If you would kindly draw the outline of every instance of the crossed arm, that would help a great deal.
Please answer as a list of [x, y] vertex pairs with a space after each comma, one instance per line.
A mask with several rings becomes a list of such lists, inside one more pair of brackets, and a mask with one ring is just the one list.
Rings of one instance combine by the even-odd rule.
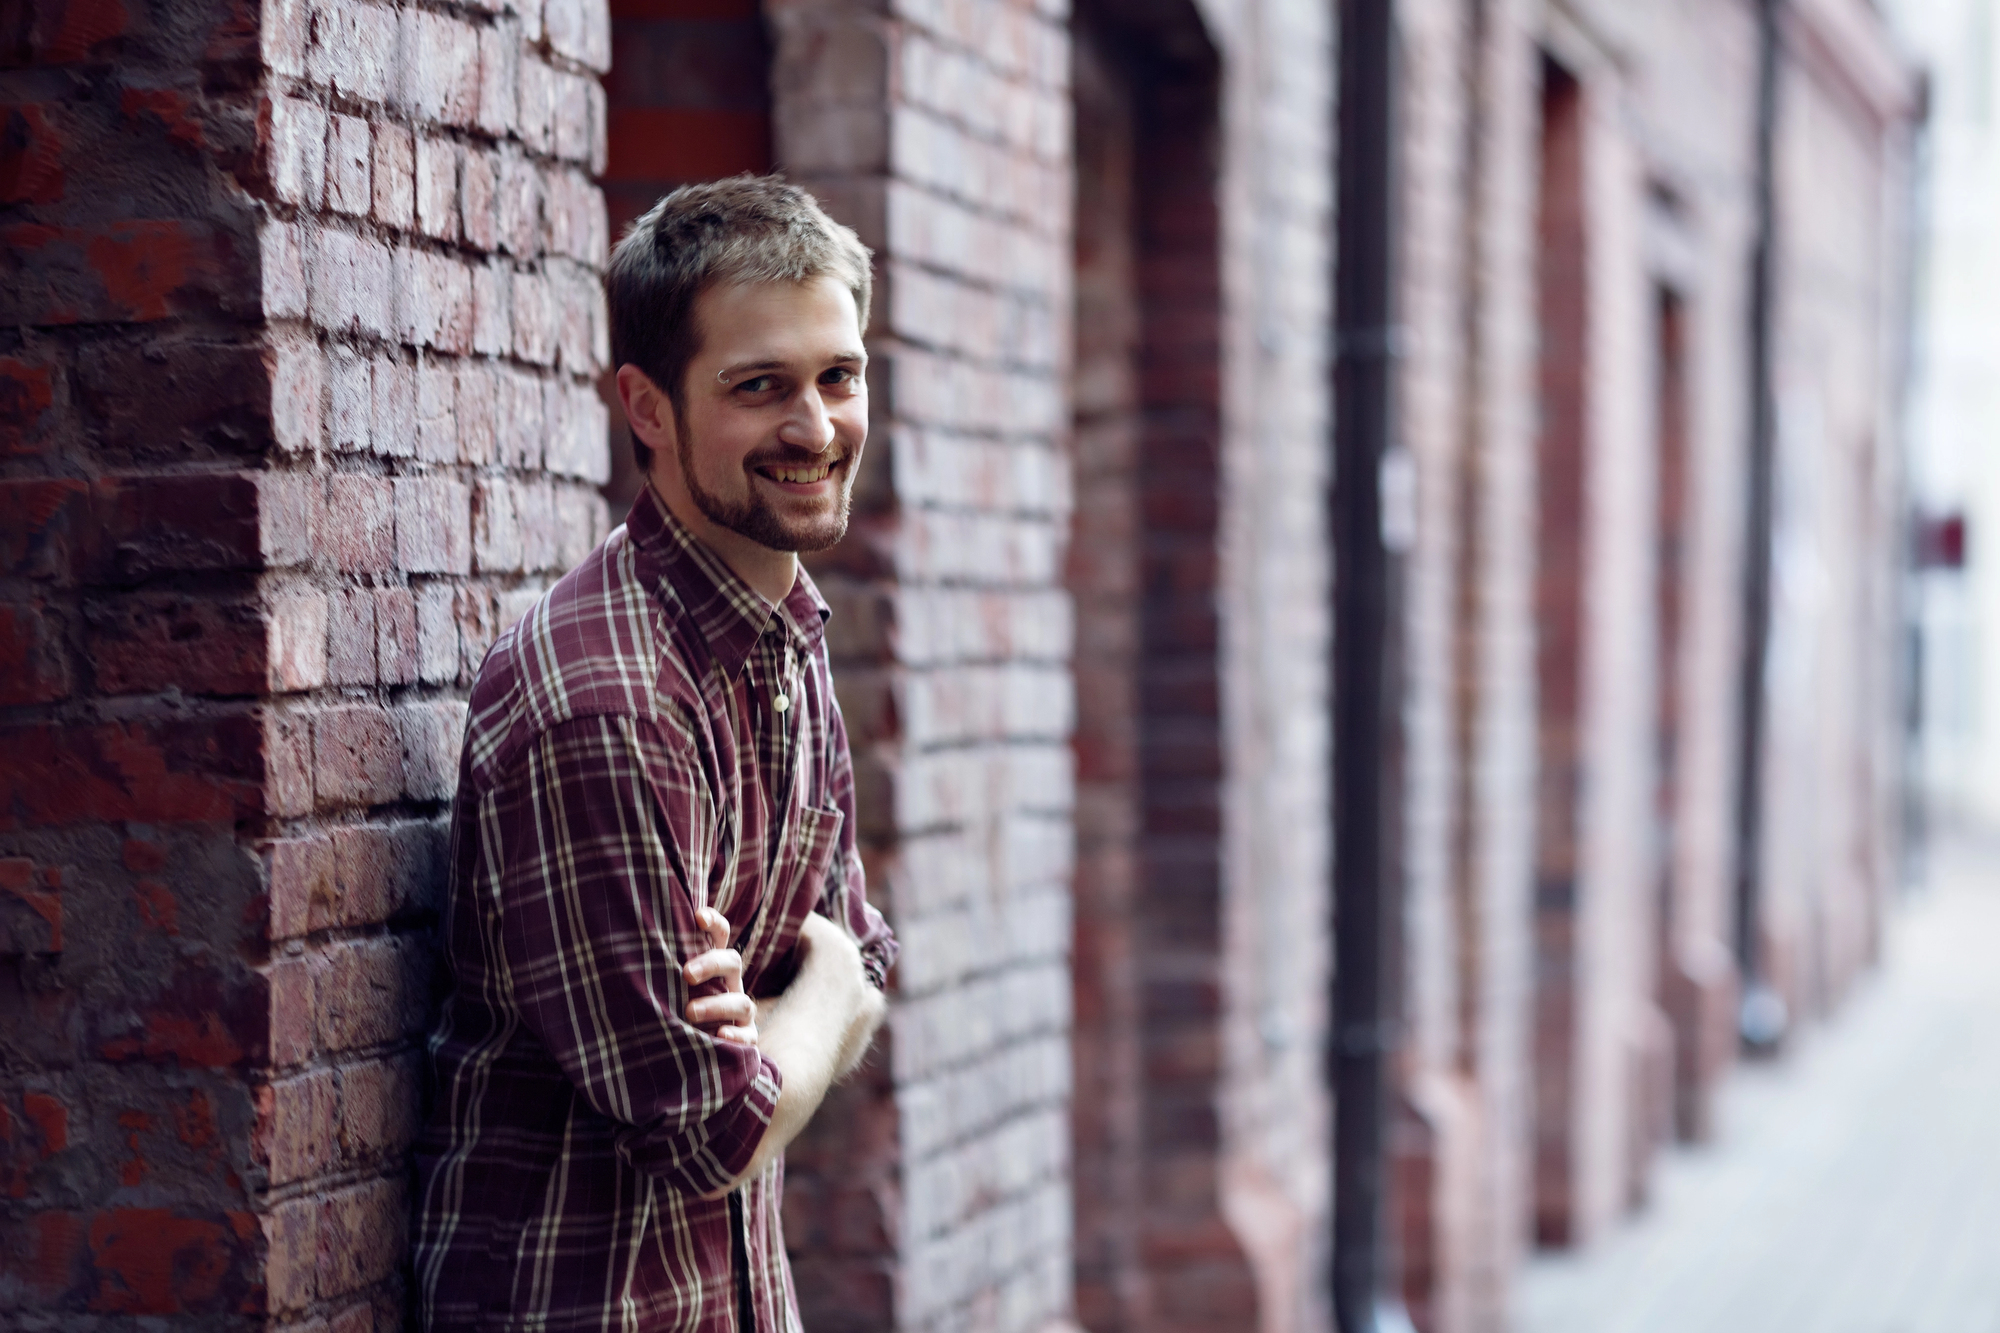
[[757, 1046], [782, 1075], [782, 1085], [773, 1115], [749, 1164], [726, 1188], [731, 1190], [758, 1176], [802, 1132], [832, 1086], [858, 1066], [887, 1010], [883, 993], [868, 981], [856, 943], [837, 925], [818, 913], [808, 913], [800, 934], [804, 959], [792, 983], [776, 998], [756, 1002], [743, 991], [741, 954], [728, 946], [729, 923], [719, 912], [704, 906], [698, 916], [712, 947], [687, 963], [683, 972], [691, 988], [716, 977], [724, 982], [724, 992], [688, 1002], [687, 1020], [721, 1039]]

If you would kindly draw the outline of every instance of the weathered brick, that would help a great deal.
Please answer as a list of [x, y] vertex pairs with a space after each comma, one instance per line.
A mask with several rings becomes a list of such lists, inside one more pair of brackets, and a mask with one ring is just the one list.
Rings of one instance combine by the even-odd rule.
[[458, 190], [461, 150], [453, 140], [420, 134], [415, 141], [414, 183], [416, 221], [423, 234], [445, 241], [455, 241], [459, 234]]
[[371, 445], [372, 383], [370, 362], [343, 345], [328, 350], [325, 366], [328, 404], [325, 435], [327, 445], [337, 452], [366, 452]]
[[513, 350], [518, 358], [547, 367], [555, 362], [560, 333], [557, 293], [548, 275], [542, 272], [521, 271], [515, 273], [512, 286]]
[[470, 522], [469, 491], [464, 483], [443, 478], [407, 478], [395, 480], [397, 566], [411, 573], [466, 574], [470, 569]]
[[466, 716], [466, 704], [433, 700], [402, 703], [396, 710], [395, 719], [402, 746], [405, 792], [416, 800], [442, 801], [451, 798], [455, 787], [458, 760]]
[[373, 203], [371, 176], [372, 138], [369, 123], [362, 118], [340, 114], [330, 116], [326, 161], [327, 206], [334, 210], [358, 217], [369, 214]]
[[417, 630], [415, 597], [406, 588], [389, 588], [376, 591], [377, 679], [383, 685], [413, 684], [417, 677]]
[[459, 353], [470, 350], [472, 331], [472, 298], [469, 268], [453, 258], [420, 249], [398, 248], [394, 253], [395, 336], [409, 346]]
[[401, 1178], [370, 1181], [326, 1194], [319, 1229], [319, 1261], [317, 1289], [323, 1299], [358, 1291], [393, 1274], [406, 1242], [407, 1230], [406, 1188]]
[[546, 243], [545, 198], [548, 186], [538, 165], [518, 152], [503, 150], [498, 157], [496, 192], [496, 236], [498, 244], [508, 253], [518, 259], [533, 259], [541, 254]]
[[415, 455], [417, 439], [417, 405], [416, 368], [412, 363], [398, 358], [381, 358], [372, 361], [371, 372], [372, 403], [370, 432], [373, 451], [389, 457], [410, 457]]
[[498, 370], [490, 364], [478, 362], [462, 362], [457, 369], [456, 399], [458, 419], [458, 462], [482, 468], [494, 460], [497, 448]]
[[263, 853], [268, 899], [267, 931], [270, 939], [281, 940], [301, 935], [316, 927], [311, 921], [321, 903], [334, 900], [336, 891], [334, 845], [328, 837], [316, 835], [301, 838], [281, 839], [264, 844]]
[[320, 978], [317, 994], [319, 1043], [323, 1050], [334, 1053], [393, 1042], [419, 1034], [427, 1011], [430, 959], [419, 941], [396, 936], [374, 936], [327, 946], [325, 971]]
[[267, 217], [259, 225], [259, 246], [262, 302], [266, 314], [273, 319], [303, 318], [307, 315], [309, 295], [304, 242], [300, 228], [296, 224]]
[[357, 474], [336, 474], [326, 480], [326, 510], [330, 520], [323, 531], [334, 567], [344, 573], [384, 573], [395, 564], [395, 503], [392, 483], [386, 478]]
[[474, 568], [479, 573], [512, 572], [523, 569], [523, 536], [517, 496], [521, 483], [505, 478], [477, 480], [472, 491], [472, 529]]
[[308, 454], [320, 448], [324, 425], [324, 362], [315, 343], [303, 338], [277, 338], [271, 349], [270, 392], [272, 438], [280, 449]]
[[372, 685], [376, 679], [377, 650], [374, 595], [369, 589], [349, 588], [333, 592], [327, 597], [328, 620], [327, 682], [337, 686]]
[[503, 139], [513, 132], [517, 119], [519, 84], [519, 67], [522, 57], [521, 28], [518, 20], [503, 18], [479, 31], [480, 83], [477, 123], [482, 132]]
[[268, 1248], [264, 1277], [267, 1305], [277, 1312], [304, 1310], [315, 1298], [319, 1263], [319, 1223], [323, 1205], [317, 1198], [307, 1196], [282, 1202], [259, 1216]]
[[264, 1166], [270, 1186], [280, 1186], [316, 1176], [332, 1165], [338, 1092], [332, 1071], [317, 1070], [263, 1084], [256, 1091], [256, 1120], [251, 1139], [252, 1158]]
[[325, 593], [309, 585], [291, 585], [266, 596], [264, 609], [265, 627], [264, 659], [266, 668], [265, 688], [273, 693], [288, 693], [315, 689], [326, 683], [328, 611]]
[[435, 463], [457, 462], [459, 451], [459, 426], [457, 404], [459, 378], [457, 365], [448, 359], [426, 358], [419, 362], [417, 369], [416, 431], [418, 459]]
[[349, 1065], [340, 1073], [339, 1147], [344, 1158], [351, 1162], [366, 1162], [394, 1156], [408, 1150], [421, 1127], [418, 1112], [421, 1103], [419, 1056], [408, 1054]]
[[284, 95], [268, 99], [264, 105], [261, 148], [263, 172], [274, 196], [281, 202], [307, 208], [319, 208], [324, 190], [324, 159], [327, 124], [325, 110], [316, 104]]
[[396, 799], [403, 790], [402, 750], [388, 711], [371, 704], [335, 706], [315, 713], [311, 721], [314, 795], [321, 806], [373, 805]]
[[489, 251], [498, 246], [498, 157], [490, 150], [468, 149], [462, 157], [458, 200], [460, 233], [469, 245]]
[[349, 0], [314, 0], [310, 23], [311, 41], [307, 57], [308, 78], [360, 101], [382, 104], [389, 99], [396, 74], [397, 16], [392, 8]]
[[505, 355], [511, 351], [513, 342], [511, 301], [514, 272], [505, 261], [495, 259], [472, 268], [473, 331], [472, 336], [473, 350], [484, 355]]
[[70, 670], [59, 627], [47, 615], [41, 603], [0, 603], [0, 706], [46, 703], [68, 697], [72, 687]]
[[332, 333], [363, 333], [378, 337], [388, 336], [394, 327], [393, 313], [398, 305], [392, 254], [388, 247], [372, 237], [329, 227], [314, 232], [308, 244], [307, 259], [310, 315], [314, 324]]
[[407, 9], [399, 11], [402, 25], [399, 105], [413, 117], [456, 127], [471, 128], [478, 119], [480, 80], [478, 30], [458, 19], [425, 10]]
[[457, 680], [461, 654], [455, 607], [456, 591], [449, 583], [432, 581], [420, 586], [415, 594], [417, 626], [417, 672], [420, 680], [428, 684], [448, 684]]
[[415, 144], [413, 136], [406, 127], [390, 123], [378, 123], [373, 128], [373, 215], [377, 221], [395, 228], [408, 229], [415, 219]]

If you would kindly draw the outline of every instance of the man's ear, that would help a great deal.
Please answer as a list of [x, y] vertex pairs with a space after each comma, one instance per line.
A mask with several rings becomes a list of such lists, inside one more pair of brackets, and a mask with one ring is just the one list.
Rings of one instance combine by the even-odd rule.
[[677, 440], [677, 425], [671, 401], [649, 376], [636, 365], [628, 363], [619, 366], [616, 375], [617, 387], [628, 424], [641, 443], [658, 453], [674, 457]]

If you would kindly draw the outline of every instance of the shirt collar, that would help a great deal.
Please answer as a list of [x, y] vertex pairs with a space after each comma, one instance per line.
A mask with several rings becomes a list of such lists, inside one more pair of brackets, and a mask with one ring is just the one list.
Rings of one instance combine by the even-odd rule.
[[768, 602], [733, 571], [721, 557], [686, 528], [648, 486], [644, 486], [626, 519], [627, 535], [639, 552], [641, 573], [652, 584], [666, 583], [728, 675], [738, 676], [756, 644], [776, 617], [783, 623], [787, 636], [808, 653], [817, 648], [831, 611], [802, 565], [788, 595], [777, 605]]

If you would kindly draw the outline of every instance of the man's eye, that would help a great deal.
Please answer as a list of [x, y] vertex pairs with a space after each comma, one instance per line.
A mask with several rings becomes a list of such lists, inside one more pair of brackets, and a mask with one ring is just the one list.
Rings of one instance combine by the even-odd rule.
[[757, 393], [767, 392], [776, 387], [775, 378], [769, 375], [760, 375], [740, 382], [736, 387], [740, 392]]
[[859, 382], [859, 377], [852, 369], [844, 367], [838, 367], [825, 372], [820, 378], [820, 382], [825, 385], [832, 386], [844, 386], [851, 387]]

